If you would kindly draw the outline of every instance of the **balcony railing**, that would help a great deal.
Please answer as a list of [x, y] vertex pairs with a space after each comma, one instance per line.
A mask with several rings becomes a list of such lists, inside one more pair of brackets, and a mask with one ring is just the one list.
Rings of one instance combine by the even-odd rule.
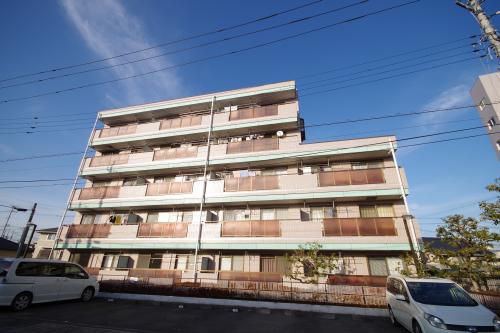
[[82, 188], [79, 195], [78, 200], [104, 199], [107, 198], [118, 198], [120, 190], [120, 186], [105, 186], [103, 187], [94, 187]]
[[227, 144], [227, 149], [226, 153], [229, 154], [248, 153], [262, 151], [275, 150], [279, 150], [279, 142], [278, 138], [264, 138], [262, 139], [258, 139], [241, 141], [237, 142], [231, 142]]
[[196, 146], [192, 147], [185, 147], [165, 149], [156, 150], [154, 153], [153, 159], [154, 161], [161, 160], [165, 160], [182, 158], [186, 158], [197, 157], [198, 152], [198, 148], [199, 147]]
[[329, 186], [355, 185], [374, 184], [385, 183], [383, 169], [376, 169], [352, 170], [326, 171], [327, 172], [320, 172], [318, 176], [319, 185], [320, 187]]
[[66, 234], [66, 238], [106, 238], [109, 236], [111, 225], [107, 224], [78, 224], [74, 225], [70, 225]]
[[149, 278], [171, 278], [175, 280], [181, 279], [182, 275], [182, 271], [180, 270], [176, 270], [154, 269], [130, 269], [128, 273], [129, 278], [130, 277]]
[[396, 236], [397, 234], [393, 218], [329, 218], [323, 220], [324, 236]]
[[245, 272], [223, 271], [219, 271], [219, 280], [245, 281], [268, 282], [282, 282], [282, 274], [278, 273], [256, 272]]
[[200, 115], [191, 115], [193, 116], [188, 116], [170, 119], [165, 119], [161, 121], [160, 126], [160, 130], [188, 127], [194, 126], [201, 125], [202, 120], [202, 116]]
[[278, 176], [272, 175], [267, 176], [262, 176], [240, 177], [235, 178], [231, 177], [225, 178], [224, 185], [224, 192], [248, 191], [269, 190], [279, 189], [279, 180]]
[[174, 238], [183, 238], [187, 237], [188, 227], [189, 223], [183, 222], [166, 222], [164, 223], [143, 223], [139, 224], [138, 232], [136, 237], [151, 238], [157, 237]]
[[153, 196], [173, 194], [192, 193], [193, 189], [193, 181], [188, 181], [186, 182], [172, 182], [156, 183], [152, 183], [147, 185], [146, 196]]
[[248, 119], [264, 117], [269, 116], [274, 116], [278, 115], [278, 105], [268, 105], [270, 106], [248, 108], [231, 111], [230, 114], [229, 120], [232, 121]]
[[136, 133], [137, 125], [135, 124], [131, 124], [133, 125], [120, 126], [105, 128], [101, 129], [99, 136], [101, 138], [117, 136], [132, 134]]
[[339, 275], [328, 275], [327, 283], [330, 285], [336, 285], [359, 286], [382, 287], [386, 287], [387, 278], [384, 276], [374, 276], [352, 275]]
[[222, 223], [221, 233], [221, 237], [280, 237], [281, 235], [280, 224], [278, 220], [245, 220], [243, 221], [228, 221]]
[[114, 154], [110, 155], [96, 156], [91, 158], [90, 167], [110, 166], [115, 165], [128, 164], [129, 154]]

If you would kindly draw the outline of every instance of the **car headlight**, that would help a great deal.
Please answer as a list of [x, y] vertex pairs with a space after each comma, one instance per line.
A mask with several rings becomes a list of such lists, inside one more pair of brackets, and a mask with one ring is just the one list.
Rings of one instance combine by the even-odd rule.
[[492, 322], [495, 327], [496, 331], [500, 331], [500, 318], [496, 316], [494, 317]]
[[433, 326], [441, 329], [445, 329], [447, 328], [446, 325], [443, 320], [438, 317], [431, 315], [426, 313], [425, 315], [424, 313], [424, 318]]

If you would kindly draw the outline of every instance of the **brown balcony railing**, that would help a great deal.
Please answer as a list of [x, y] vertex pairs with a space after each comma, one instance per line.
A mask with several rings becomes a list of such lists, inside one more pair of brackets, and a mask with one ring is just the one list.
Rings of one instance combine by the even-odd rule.
[[264, 138], [262, 139], [258, 139], [241, 141], [237, 142], [231, 142], [227, 144], [227, 154], [248, 153], [253, 152], [273, 150], [277, 150], [279, 147], [279, 142], [278, 138]]
[[82, 188], [79, 195], [78, 200], [104, 199], [107, 198], [118, 198], [120, 190], [120, 186], [104, 186], [102, 187], [94, 187]]
[[386, 285], [387, 278], [383, 276], [374, 276], [352, 275], [329, 275], [327, 282], [330, 285], [336, 285], [359, 286], [383, 287], [387, 286]]
[[282, 282], [282, 275], [279, 273], [257, 272], [246, 272], [224, 271], [219, 271], [219, 280], [245, 281], [266, 282]]
[[111, 225], [107, 224], [79, 224], [75, 225], [70, 225], [66, 234], [66, 238], [106, 238], [109, 236]]
[[192, 147], [185, 147], [165, 149], [161, 149], [154, 152], [154, 156], [153, 159], [154, 161], [159, 160], [163, 160], [183, 158], [197, 157], [198, 152], [198, 148], [199, 147], [196, 146]]
[[278, 115], [278, 105], [268, 105], [270, 106], [258, 107], [254, 107], [236, 110], [230, 112], [229, 120], [232, 121], [247, 119], [257, 118], [261, 117], [274, 116]]
[[377, 169], [351, 170], [328, 171], [324, 172], [320, 172], [318, 176], [319, 185], [320, 187], [327, 186], [358, 185], [369, 184], [377, 184], [385, 182], [383, 171], [383, 169]]
[[128, 162], [129, 154], [114, 154], [110, 155], [96, 156], [91, 158], [90, 167], [110, 166], [115, 165], [127, 164]]
[[397, 234], [393, 218], [329, 218], [323, 220], [324, 232], [324, 236], [396, 236]]
[[129, 277], [150, 278], [171, 278], [175, 280], [180, 280], [182, 276], [182, 271], [180, 270], [176, 270], [154, 269], [130, 269], [128, 275]]
[[173, 194], [192, 193], [193, 189], [193, 181], [188, 181], [186, 182], [172, 182], [156, 183], [152, 183], [147, 185], [146, 196], [153, 196]]
[[187, 237], [187, 232], [189, 223], [183, 222], [167, 222], [165, 223], [143, 223], [139, 224], [138, 232], [136, 237], [154, 237], [183, 238]]
[[280, 237], [281, 235], [280, 224], [278, 220], [246, 220], [244, 221], [228, 221], [222, 223], [221, 233], [221, 237]]
[[262, 176], [240, 177], [229, 177], [225, 178], [224, 187], [224, 192], [249, 191], [266, 190], [270, 190], [279, 189], [279, 180], [278, 176], [272, 175], [267, 176]]
[[136, 133], [137, 125], [135, 124], [131, 124], [133, 125], [120, 126], [105, 128], [101, 129], [99, 136], [101, 138], [117, 136], [132, 134]]
[[191, 115], [193, 116], [188, 116], [170, 119], [165, 119], [161, 121], [160, 126], [160, 130], [188, 127], [194, 126], [201, 125], [202, 120], [202, 116], [200, 115]]

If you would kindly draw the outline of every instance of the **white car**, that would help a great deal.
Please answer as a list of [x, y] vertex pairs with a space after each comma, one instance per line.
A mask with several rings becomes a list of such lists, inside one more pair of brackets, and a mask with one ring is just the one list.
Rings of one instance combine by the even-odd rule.
[[89, 276], [81, 266], [76, 264], [57, 260], [27, 259], [20, 258], [16, 259], [4, 258], [0, 258], [0, 306], [11, 306], [14, 311], [20, 311], [25, 309], [32, 303], [38, 303], [72, 299], [80, 299], [83, 301], [90, 301], [99, 290], [99, 285], [95, 278]]
[[393, 325], [400, 325], [414, 333], [425, 333], [466, 332], [474, 333], [485, 332], [500, 332], [500, 320], [495, 314], [477, 302], [463, 289], [451, 280], [431, 278], [427, 279], [417, 278], [409, 278], [401, 276], [389, 276], [387, 280], [387, 290], [386, 295], [389, 314]]

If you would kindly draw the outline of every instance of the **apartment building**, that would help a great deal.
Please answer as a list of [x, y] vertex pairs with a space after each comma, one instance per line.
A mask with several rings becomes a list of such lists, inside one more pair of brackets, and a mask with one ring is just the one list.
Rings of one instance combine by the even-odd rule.
[[51, 251], [55, 243], [56, 236], [58, 229], [57, 227], [53, 228], [49, 228], [41, 229], [37, 230], [38, 238], [34, 246], [33, 254], [33, 258], [37, 258], [44, 259], [49, 258]]
[[86, 181], [85, 187], [74, 189], [69, 208], [77, 213], [74, 223], [63, 227], [55, 247], [56, 256], [88, 266], [90, 271], [108, 278], [114, 276], [171, 278], [180, 281], [285, 281], [287, 268], [286, 254], [309, 242], [320, 242], [323, 251], [339, 256], [337, 274], [384, 276], [403, 266], [400, 257], [417, 243], [418, 227], [403, 220], [408, 213], [405, 203], [408, 188], [404, 170], [396, 167], [391, 136], [313, 143], [306, 143], [295, 81], [284, 82], [103, 111], [98, 114], [104, 128], [95, 130], [89, 142], [96, 156], [84, 159], [79, 173]]
[[494, 73], [487, 74], [478, 77], [473, 87], [470, 92], [472, 98], [477, 107], [478, 112], [488, 134], [489, 139], [492, 145], [498, 159], [500, 160], [500, 133], [498, 125], [500, 122], [500, 75], [499, 71]]

